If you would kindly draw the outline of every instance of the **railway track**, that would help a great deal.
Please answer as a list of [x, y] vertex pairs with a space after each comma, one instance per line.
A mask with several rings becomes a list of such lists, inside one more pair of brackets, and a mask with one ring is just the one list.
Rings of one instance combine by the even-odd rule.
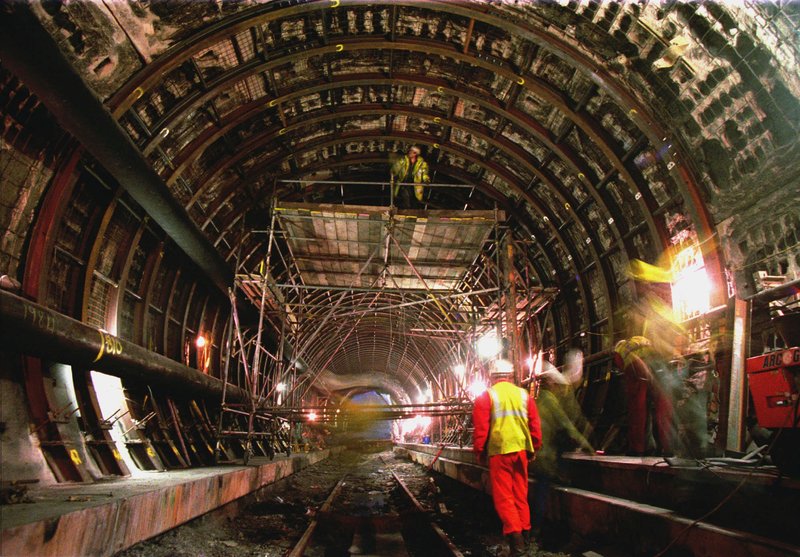
[[385, 557], [459, 556], [463, 555], [440, 528], [431, 519], [431, 512], [420, 503], [401, 477], [392, 471], [389, 475], [379, 469], [347, 473], [336, 485], [318, 510], [294, 548], [288, 553], [288, 557], [318, 556], [379, 555]]
[[[452, 545], [465, 554], [477, 557], [498, 557], [504, 548], [499, 525], [487, 496], [397, 455], [383, 446], [372, 446], [362, 443], [279, 481], [230, 505], [127, 549], [118, 557], [195, 557], [201, 554], [211, 557], [283, 557], [300, 554], [311, 557], [359, 555], [402, 556], [406, 557], [459, 555]], [[454, 544], [444, 543], [436, 527], [440, 527]]]

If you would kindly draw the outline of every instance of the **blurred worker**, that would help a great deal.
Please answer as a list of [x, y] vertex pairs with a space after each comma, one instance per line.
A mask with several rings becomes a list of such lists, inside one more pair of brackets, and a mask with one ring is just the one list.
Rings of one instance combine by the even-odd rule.
[[489, 477], [494, 505], [503, 525], [503, 533], [508, 539], [512, 557], [525, 555], [530, 539], [531, 520], [528, 499], [528, 461], [533, 459], [535, 451], [541, 447], [541, 427], [538, 411], [534, 400], [527, 391], [511, 383], [513, 375], [513, 366], [508, 360], [495, 360], [490, 365], [490, 373], [493, 385], [475, 400], [473, 412], [473, 449], [482, 463], [488, 454]]
[[709, 351], [701, 351], [677, 358], [671, 362], [676, 370], [676, 380], [678, 384], [675, 394], [675, 412], [678, 429], [678, 437], [682, 444], [682, 449], [690, 456], [694, 458], [702, 458], [709, 456], [708, 452], [710, 439], [708, 426], [709, 407], [713, 402], [714, 386], [718, 378], [715, 372], [715, 363]]
[[547, 478], [560, 479], [558, 462], [564, 452], [578, 448], [584, 451], [594, 453], [593, 448], [586, 437], [591, 427], [580, 409], [574, 393], [574, 386], [568, 375], [562, 373], [548, 362], [544, 362], [541, 374], [537, 378], [540, 388], [536, 403], [539, 411], [542, 428], [543, 448], [536, 457], [535, 469]]
[[401, 188], [400, 183], [414, 183], [414, 194], [417, 201], [421, 204], [423, 203], [424, 188], [423, 184], [430, 183], [430, 179], [428, 173], [428, 164], [421, 155], [421, 149], [415, 145], [409, 148], [406, 155], [400, 158], [391, 165], [391, 179], [394, 199], [399, 200], [401, 205], [409, 209], [411, 205], [410, 193], [407, 187]]
[[631, 338], [619, 341], [614, 348], [614, 365], [623, 372], [625, 388], [628, 405], [628, 453], [634, 456], [643, 456], [647, 450], [646, 429], [648, 413], [648, 396], [651, 400], [654, 407], [653, 425], [657, 452], [666, 456], [672, 455], [672, 433], [673, 410], [669, 372], [666, 368], [665, 362], [660, 362], [650, 340], [642, 336], [632, 336]]

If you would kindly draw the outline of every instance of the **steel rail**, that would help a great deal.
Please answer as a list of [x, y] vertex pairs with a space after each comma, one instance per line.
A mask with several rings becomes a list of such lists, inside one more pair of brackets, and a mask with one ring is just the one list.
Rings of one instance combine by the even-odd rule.
[[[289, 553], [286, 557], [302, 557], [319, 523], [319, 519], [315, 516], [293, 549]], [[338, 495], [345, 483], [346, 475], [338, 482], [331, 492], [326, 500], [315, 515], [328, 512], [334, 501]]]
[[395, 471], [390, 472], [406, 497], [412, 504], [414, 508], [421, 517], [425, 517], [425, 523], [433, 532], [440, 542], [442, 548], [446, 549], [449, 555], [453, 557], [463, 557], [463, 553], [456, 547], [442, 529], [435, 523], [431, 520], [428, 512], [411, 492]]
[[[410, 502], [413, 509], [413, 517], [421, 520], [416, 521], [415, 525], [429, 528], [438, 542], [439, 549], [445, 552], [436, 554], [453, 557], [463, 557], [463, 553], [456, 547], [440, 527], [431, 520], [429, 511], [422, 505], [396, 473], [392, 471], [391, 473], [405, 499]], [[324, 516], [329, 514], [334, 502], [339, 496], [342, 489], [346, 484], [347, 475], [341, 478], [317, 512], [298, 541], [286, 557], [302, 557], [309, 545]]]

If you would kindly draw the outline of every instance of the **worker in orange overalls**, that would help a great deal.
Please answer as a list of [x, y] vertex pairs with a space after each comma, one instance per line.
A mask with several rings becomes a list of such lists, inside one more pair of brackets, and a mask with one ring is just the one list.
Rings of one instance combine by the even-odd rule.
[[506, 360], [496, 360], [489, 365], [493, 385], [475, 400], [473, 411], [473, 449], [481, 463], [485, 461], [488, 454], [489, 477], [494, 505], [503, 525], [503, 533], [509, 542], [512, 557], [525, 555], [530, 541], [531, 524], [528, 497], [528, 464], [542, 444], [541, 426], [538, 411], [534, 400], [525, 389], [518, 387], [512, 383], [513, 365]]

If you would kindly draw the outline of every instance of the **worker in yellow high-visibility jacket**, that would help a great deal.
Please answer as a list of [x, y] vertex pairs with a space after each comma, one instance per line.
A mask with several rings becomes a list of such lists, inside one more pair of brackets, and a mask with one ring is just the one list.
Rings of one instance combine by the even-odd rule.
[[409, 207], [411, 202], [410, 197], [406, 188], [401, 189], [400, 183], [414, 183], [414, 194], [416, 199], [420, 204], [423, 203], [424, 188], [424, 184], [430, 183], [430, 178], [428, 174], [428, 164], [421, 155], [421, 149], [415, 145], [408, 149], [407, 154], [395, 161], [391, 167], [391, 179], [393, 191], [393, 195], [396, 201], [399, 200], [401, 205]]
[[491, 363], [489, 370], [494, 384], [475, 400], [473, 411], [473, 449], [480, 461], [485, 461], [487, 454], [490, 481], [494, 505], [503, 525], [503, 534], [507, 537], [512, 557], [525, 555], [530, 538], [531, 523], [528, 499], [528, 462], [533, 459], [535, 451], [541, 448], [542, 440], [540, 417], [534, 400], [525, 389], [518, 387], [512, 383], [513, 365], [506, 360], [498, 360]]

